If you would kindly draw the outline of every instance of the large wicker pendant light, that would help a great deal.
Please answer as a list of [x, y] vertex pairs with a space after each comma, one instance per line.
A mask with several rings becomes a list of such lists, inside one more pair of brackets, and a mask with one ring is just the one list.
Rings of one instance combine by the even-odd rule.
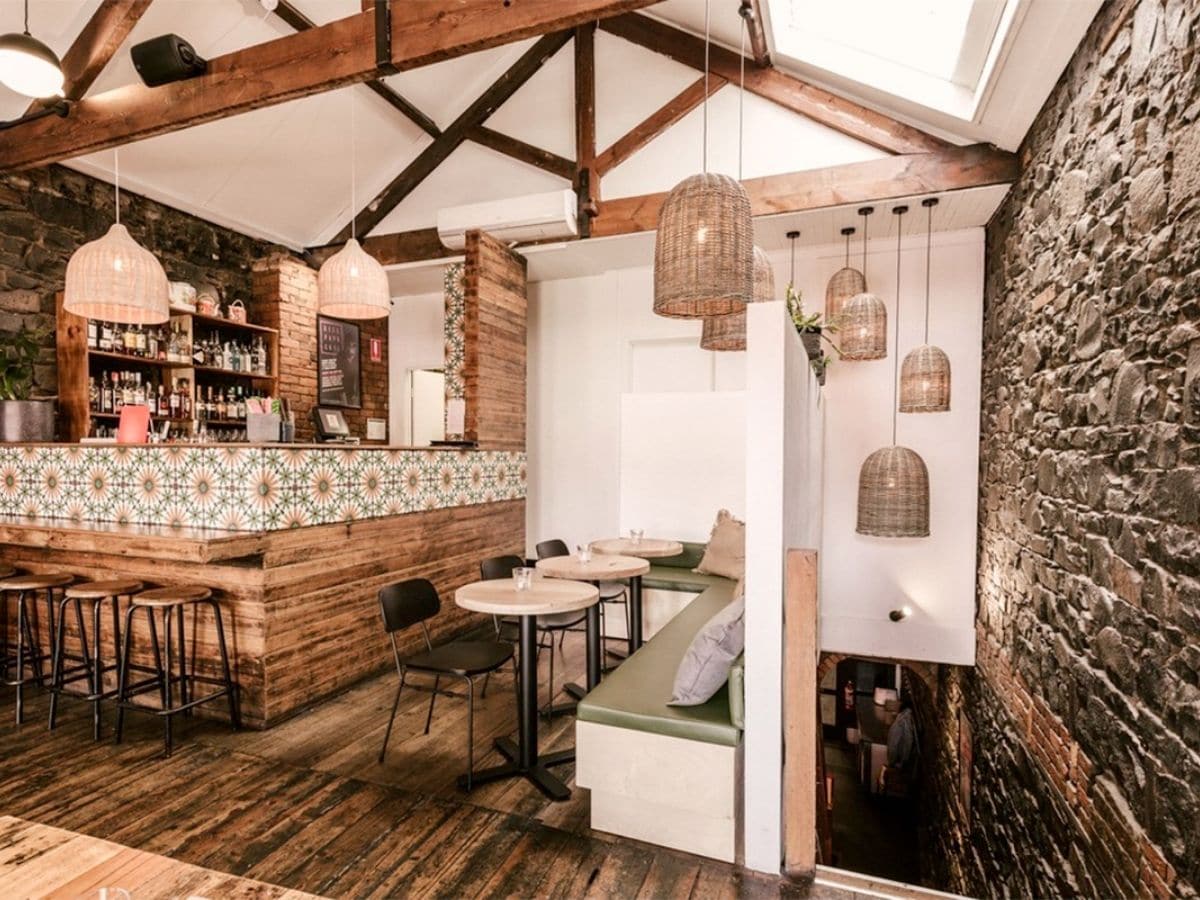
[[699, 318], [728, 315], [742, 310], [753, 297], [753, 240], [750, 199], [740, 182], [728, 176], [707, 171], [709, 14], [709, 0], [705, 4], [705, 99], [703, 103], [703, 173], [688, 177], [671, 190], [662, 206], [656, 237], [654, 271], [654, 313], [673, 318]]
[[937, 198], [928, 198], [921, 202], [928, 212], [927, 237], [924, 344], [910, 351], [904, 358], [901, 369], [899, 411], [907, 413], [943, 412], [950, 410], [951, 382], [951, 371], [949, 359], [944, 351], [929, 343], [932, 208], [938, 203]]
[[[865, 290], [851, 298], [843, 307], [840, 325], [842, 340], [840, 347], [841, 359], [853, 361], [877, 360], [887, 356], [887, 316], [886, 307], [881, 298]], [[858, 214], [863, 217], [863, 273], [866, 268], [868, 238], [867, 219], [874, 211], [871, 206], [858, 209]]]
[[139, 245], [120, 222], [119, 155], [118, 151], [114, 153], [115, 222], [104, 236], [79, 247], [67, 263], [64, 290], [64, 311], [86, 318], [128, 324], [159, 324], [169, 320], [169, 283], [162, 266], [152, 253]]
[[390, 289], [386, 272], [378, 261], [364, 251], [356, 238], [356, 220], [358, 208], [356, 202], [356, 130], [354, 98], [350, 96], [351, 112], [351, 225], [352, 237], [339, 251], [324, 262], [318, 272], [318, 311], [324, 315], [345, 319], [374, 319], [389, 316], [391, 304]]
[[[715, 351], [744, 351], [746, 347], [747, 312], [744, 307], [737, 312], [724, 316], [708, 317], [704, 319], [700, 344], [702, 348]], [[765, 251], [756, 245], [753, 248], [753, 290], [752, 303], [774, 300], [774, 276], [771, 263]], [[744, 81], [746, 24], [745, 14], [752, 11], [747, 7], [742, 7], [743, 20], [741, 37], [742, 43], [740, 60], [738, 181], [741, 180], [743, 167], [744, 101], [745, 92]]]
[[[863, 462], [859, 477], [856, 531], [861, 534], [882, 537], [929, 537], [929, 475], [924, 461], [914, 450], [897, 445], [897, 409], [896, 396], [898, 381], [898, 366], [893, 379], [893, 445], [876, 451]], [[897, 254], [896, 337], [898, 342], [900, 298], [899, 286], [901, 218], [898, 222]], [[907, 212], [907, 206], [898, 206], [893, 211], [899, 218]]]
[[827, 285], [825, 304], [825, 320], [831, 324], [840, 327], [843, 310], [848, 300], [857, 295], [868, 291], [864, 273], [849, 265], [849, 250], [850, 238], [857, 230], [853, 227], [841, 228], [841, 233], [845, 238], [845, 265], [833, 275]]

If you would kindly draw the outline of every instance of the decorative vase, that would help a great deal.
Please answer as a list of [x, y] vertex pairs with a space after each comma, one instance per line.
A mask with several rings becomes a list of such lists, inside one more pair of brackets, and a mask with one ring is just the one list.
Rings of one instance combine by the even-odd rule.
[[53, 441], [55, 436], [55, 400], [0, 400], [0, 443], [48, 443]]

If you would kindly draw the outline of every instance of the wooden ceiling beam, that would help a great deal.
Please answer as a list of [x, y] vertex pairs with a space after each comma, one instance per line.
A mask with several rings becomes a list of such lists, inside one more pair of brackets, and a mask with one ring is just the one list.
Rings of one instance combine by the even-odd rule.
[[[933, 153], [904, 155], [811, 170], [743, 180], [750, 197], [754, 216], [807, 212], [821, 209], [872, 202], [877, 203], [1012, 182], [1020, 175], [1017, 155], [982, 144], [952, 148]], [[601, 204], [599, 216], [593, 221], [592, 236], [610, 236], [654, 231], [666, 193], [612, 199]], [[454, 255], [438, 242], [435, 228], [425, 230], [368, 237], [363, 243], [366, 250], [386, 265], [445, 258]]]
[[[65, 79], [63, 93], [65, 99], [75, 101], [83, 97], [126, 39], [150, 5], [151, 0], [103, 0], [61, 60]], [[45, 107], [41, 101], [33, 101], [27, 113], [36, 112]]]
[[[952, 145], [947, 142], [782, 72], [778, 69], [747, 66], [745, 72], [745, 87], [752, 93], [874, 147], [894, 154], [912, 154], [938, 151]], [[643, 15], [631, 13], [601, 20], [599, 27], [608, 32], [701, 71], [704, 67], [704, 39]], [[711, 45], [709, 71], [735, 84], [739, 82], [740, 55], [717, 45]]]
[[386, 68], [405, 70], [554, 31], [651, 5], [655, 0], [528, 0], [503, 6], [492, 0], [408, 0], [394, 5], [391, 14], [391, 62], [382, 67], [375, 54], [375, 14], [373, 9], [340, 20], [210, 59], [206, 75], [154, 88], [135, 83], [78, 101], [67, 118], [50, 117], [29, 121], [0, 144], [0, 172], [39, 166], [144, 139], [379, 77]]
[[762, 9], [762, 0], [741, 0], [741, 6], [739, 12], [745, 21], [751, 48], [751, 53], [756, 65], [761, 68], [770, 67], [772, 63]]
[[524, 163], [541, 169], [571, 182], [574, 178], [576, 165], [574, 161], [481, 125], [469, 130], [467, 139]]
[[664, 131], [679, 121], [727, 83], [723, 77], [710, 75], [708, 79], [702, 76], [598, 155], [595, 161], [595, 167], [601, 176], [626, 160]]
[[596, 85], [595, 62], [595, 23], [589, 23], [576, 28], [574, 45], [575, 125], [577, 176], [577, 190], [586, 184], [587, 193], [582, 202], [586, 204], [598, 200], [600, 194], [596, 164]]
[[528, 50], [402, 171], [383, 191], [356, 214], [353, 227], [348, 223], [335, 238], [335, 243], [349, 240], [353, 230], [364, 236], [378, 224], [470, 136], [472, 131], [479, 126], [537, 72], [542, 65], [571, 39], [570, 30], [543, 36]]

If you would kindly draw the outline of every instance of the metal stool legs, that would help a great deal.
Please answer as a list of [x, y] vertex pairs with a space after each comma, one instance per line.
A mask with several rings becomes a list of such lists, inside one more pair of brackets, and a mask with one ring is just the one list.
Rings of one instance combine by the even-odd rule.
[[[64, 597], [59, 603], [57, 628], [54, 636], [50, 707], [48, 728], [52, 730], [56, 727], [59, 698], [68, 684], [86, 677], [88, 693], [74, 696], [92, 704], [93, 740], [100, 740], [102, 728], [102, 701], [116, 696], [116, 689], [105, 691], [103, 678], [107, 672], [118, 670], [121, 650], [118, 595], [91, 599], [92, 637], [90, 651], [87, 629], [79, 598]], [[66, 671], [65, 630], [68, 606], [73, 603], [83, 656], [80, 665]], [[106, 604], [111, 604], [113, 657], [110, 665], [104, 662], [101, 628], [103, 609]]]
[[[49, 658], [41, 651], [37, 638], [37, 632], [31, 619], [29, 600], [36, 597], [37, 590], [13, 590], [17, 597], [17, 628], [15, 653], [10, 653], [7, 643], [7, 594], [2, 598], [5, 609], [5, 629], [6, 641], [4, 653], [4, 685], [16, 687], [15, 706], [15, 718], [18, 725], [23, 724], [24, 712], [24, 684], [35, 681], [41, 686], [45, 686], [45, 675], [42, 665], [43, 659]], [[51, 636], [54, 632], [53, 588], [46, 588], [48, 619]], [[25, 676], [26, 665], [30, 668], [30, 677]], [[15, 664], [15, 678], [11, 670], [10, 664]]]

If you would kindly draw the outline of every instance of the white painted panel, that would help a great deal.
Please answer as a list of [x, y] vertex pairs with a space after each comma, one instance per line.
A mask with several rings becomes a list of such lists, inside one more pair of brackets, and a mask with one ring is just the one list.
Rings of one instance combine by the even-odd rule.
[[406, 442], [412, 446], [429, 446], [433, 441], [445, 439], [445, 378], [443, 373], [427, 370], [417, 369], [410, 372], [410, 413], [411, 433]]
[[745, 507], [745, 395], [740, 392], [626, 394], [621, 398], [620, 532], [639, 527], [648, 534], [692, 541], [706, 541], [717, 511], [725, 507], [740, 517]]
[[388, 356], [389, 368], [389, 433], [399, 441], [407, 440], [403, 436], [411, 434], [411, 409], [407, 400], [410, 392], [409, 373], [414, 370], [442, 368], [444, 361], [444, 302], [442, 292], [395, 298], [389, 320]]
[[630, 342], [630, 391], [634, 393], [691, 392], [711, 389], [713, 384], [713, 367], [712, 354], [700, 348], [695, 338], [684, 338], [635, 341]]

